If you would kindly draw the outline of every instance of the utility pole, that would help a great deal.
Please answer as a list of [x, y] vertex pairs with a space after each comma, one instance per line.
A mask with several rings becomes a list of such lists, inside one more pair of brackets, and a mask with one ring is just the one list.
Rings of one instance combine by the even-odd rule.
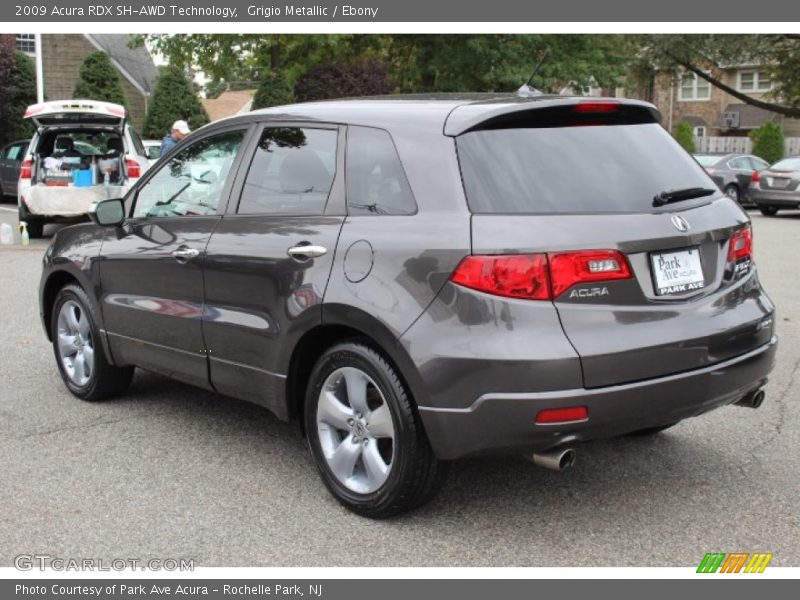
[[42, 54], [42, 35], [39, 33], [34, 34], [35, 44], [35, 63], [36, 79], [37, 103], [42, 103], [44, 99], [43, 69]]

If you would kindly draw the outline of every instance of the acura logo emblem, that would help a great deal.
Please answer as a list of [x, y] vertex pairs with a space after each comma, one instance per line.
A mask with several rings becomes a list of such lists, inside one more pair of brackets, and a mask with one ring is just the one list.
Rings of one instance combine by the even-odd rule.
[[671, 220], [672, 224], [681, 232], [687, 232], [690, 228], [689, 224], [683, 217], [676, 215], [672, 215]]

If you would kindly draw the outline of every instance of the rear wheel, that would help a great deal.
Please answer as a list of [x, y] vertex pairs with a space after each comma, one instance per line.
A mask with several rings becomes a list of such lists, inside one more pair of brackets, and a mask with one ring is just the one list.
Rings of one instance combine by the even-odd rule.
[[56, 296], [51, 321], [51, 333], [58, 369], [67, 388], [77, 397], [89, 401], [98, 401], [123, 393], [130, 383], [134, 371], [134, 367], [114, 367], [107, 361], [96, 324], [96, 320], [91, 301], [79, 285], [70, 284], [63, 287]]
[[740, 200], [740, 191], [738, 187], [734, 184], [730, 184], [725, 187], [724, 193], [730, 198], [738, 203]]
[[759, 209], [762, 214], [762, 215], [769, 216], [775, 216], [778, 212], [778, 208], [774, 206], [760, 206]]
[[305, 402], [305, 429], [311, 454], [326, 486], [338, 501], [357, 514], [372, 518], [384, 518], [418, 507], [433, 496], [444, 476], [443, 464], [435, 458], [411, 399], [394, 368], [375, 350], [360, 342], [338, 344], [325, 352], [318, 361], [311, 375]]

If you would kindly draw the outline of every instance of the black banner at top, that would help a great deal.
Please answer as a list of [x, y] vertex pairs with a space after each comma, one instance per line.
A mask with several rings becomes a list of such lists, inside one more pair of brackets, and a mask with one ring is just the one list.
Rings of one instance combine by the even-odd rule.
[[569, 0], [565, 2], [545, 0], [357, 0], [338, 2], [322, 0], [278, 2], [251, 0], [146, 0], [139, 2], [127, 2], [96, 0], [12, 0], [0, 4], [0, 20], [6, 23], [73, 22], [307, 22], [370, 23], [410, 22], [465, 23], [510, 22], [694, 22], [721, 23], [781, 22], [790, 30], [791, 23], [800, 21], [800, 3], [781, 0], [759, 0], [757, 7], [747, 0], [672, 0], [668, 2], [633, 0]]

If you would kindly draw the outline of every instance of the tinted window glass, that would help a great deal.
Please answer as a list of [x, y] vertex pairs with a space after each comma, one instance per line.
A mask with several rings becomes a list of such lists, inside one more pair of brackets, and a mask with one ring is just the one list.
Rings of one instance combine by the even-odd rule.
[[134, 148], [137, 154], [141, 156], [146, 156], [145, 149], [141, 139], [137, 133], [133, 129], [129, 129], [129, 130]]
[[[716, 188], [706, 173], [673, 139], [659, 124], [647, 124], [479, 130], [457, 137], [457, 146], [467, 199], [471, 210], [476, 213], [594, 213], [653, 212], [652, 199], [662, 191], [693, 187]], [[695, 205], [710, 202], [710, 197], [686, 201], [683, 205]]]
[[305, 128], [267, 128], [263, 132], [249, 168], [239, 204], [238, 214], [323, 214], [336, 170], [337, 130]]
[[16, 145], [12, 145], [8, 147], [6, 153], [5, 158], [7, 159], [16, 161], [21, 159], [24, 152], [24, 147], [18, 144]]
[[388, 132], [378, 129], [351, 126], [348, 130], [348, 142], [346, 168], [348, 214], [408, 215], [416, 213], [416, 204], [394, 144]]
[[160, 167], [157, 173], [138, 191], [133, 217], [190, 216], [215, 214], [229, 173], [244, 136], [244, 131], [233, 131], [202, 139], [181, 151]]

